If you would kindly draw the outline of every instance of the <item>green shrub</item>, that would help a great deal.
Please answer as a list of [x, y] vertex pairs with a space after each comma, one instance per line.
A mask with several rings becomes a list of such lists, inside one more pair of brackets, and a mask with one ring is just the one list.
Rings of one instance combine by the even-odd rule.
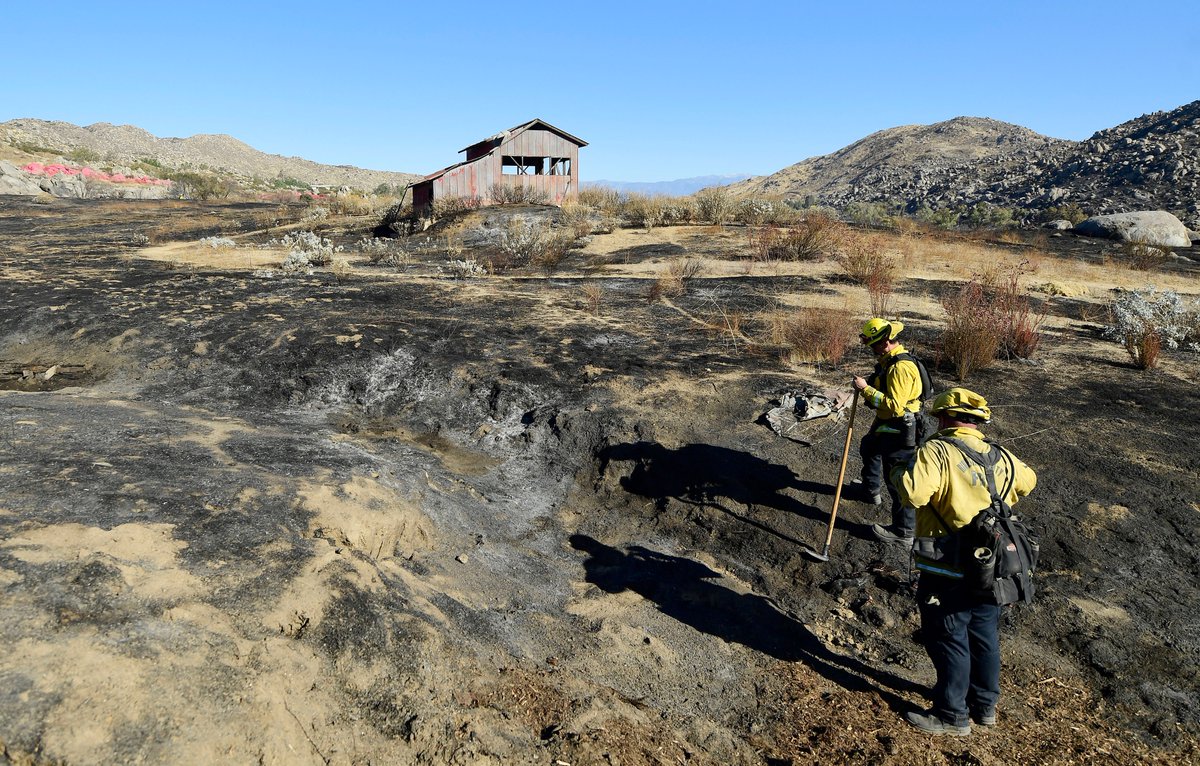
[[898, 214], [894, 207], [882, 202], [857, 202], [847, 205], [843, 212], [847, 220], [860, 225], [869, 226], [881, 226], [890, 225], [893, 217]]
[[82, 164], [90, 163], [99, 161], [102, 158], [99, 152], [90, 148], [82, 146], [78, 146], [71, 149], [65, 156], [65, 158], [74, 162]]
[[1038, 216], [1038, 221], [1045, 222], [1056, 220], [1066, 220], [1076, 225], [1089, 217], [1077, 203], [1071, 202], [1062, 205], [1045, 208]]
[[980, 202], [970, 207], [962, 221], [968, 226], [975, 229], [989, 229], [1008, 228], [1016, 225], [1013, 209], [991, 205], [985, 202]]
[[923, 223], [943, 229], [954, 229], [958, 224], [960, 216], [957, 210], [949, 208], [935, 209], [923, 203], [914, 214], [914, 218]]

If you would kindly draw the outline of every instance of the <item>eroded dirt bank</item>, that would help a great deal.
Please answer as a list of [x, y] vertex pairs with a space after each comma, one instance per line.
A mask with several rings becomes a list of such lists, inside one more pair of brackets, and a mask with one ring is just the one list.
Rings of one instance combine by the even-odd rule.
[[[618, 259], [574, 254], [557, 277], [460, 280], [370, 272], [265, 278], [247, 269], [188, 268], [135, 258], [135, 234], [147, 226], [204, 236], [259, 228], [254, 208], [61, 205], [48, 209], [6, 202], [0, 217], [0, 358], [39, 371], [0, 392], [0, 672], [0, 742], [12, 762], [449, 763], [1037, 763], [1196, 759], [1200, 646], [1197, 459], [1177, 425], [1198, 406], [1195, 361], [1173, 360], [1152, 376], [1127, 367], [1119, 347], [1097, 341], [1075, 302], [1049, 303], [1058, 320], [1040, 366], [1003, 364], [972, 382], [999, 406], [994, 432], [1040, 472], [1028, 509], [1043, 536], [1042, 598], [1006, 625], [1003, 732], [943, 743], [907, 731], [897, 713], [920, 704], [932, 671], [913, 635], [918, 626], [904, 557], [870, 540], [874, 509], [846, 502], [829, 565], [805, 563], [798, 550], [823, 538], [845, 423], [813, 423], [809, 448], [779, 438], [755, 422], [771, 395], [785, 387], [839, 383], [848, 373], [794, 370], [703, 325], [716, 306], [752, 311], [771, 300], [838, 301], [845, 287], [824, 275], [714, 278], [667, 302], [649, 303], [635, 267], [663, 248], [627, 249]], [[598, 311], [579, 288], [584, 268], [605, 290]], [[44, 375], [54, 364], [82, 371], [69, 379]]]

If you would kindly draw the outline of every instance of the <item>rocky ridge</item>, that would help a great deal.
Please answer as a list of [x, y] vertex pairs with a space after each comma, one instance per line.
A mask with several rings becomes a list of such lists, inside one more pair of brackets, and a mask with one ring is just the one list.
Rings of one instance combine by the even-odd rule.
[[65, 154], [80, 148], [92, 150], [111, 162], [126, 164], [149, 158], [173, 169], [210, 169], [246, 180], [257, 178], [266, 181], [281, 178], [296, 179], [313, 185], [346, 186], [369, 191], [384, 183], [403, 186], [421, 177], [416, 174], [363, 169], [347, 165], [325, 165], [304, 159], [264, 153], [228, 135], [197, 135], [185, 138], [160, 138], [136, 126], [99, 123], [83, 127], [66, 122], [35, 119], [17, 119], [0, 124], [0, 140], [13, 145], [21, 144], [47, 148]]
[[1074, 202], [1089, 214], [1107, 214], [1130, 210], [1163, 209], [1174, 212], [1192, 228], [1200, 227], [1200, 100], [1167, 112], [1152, 113], [1102, 131], [1082, 142], [1050, 138], [1021, 127], [989, 119], [961, 117], [927, 126], [904, 126], [877, 132], [833, 154], [810, 158], [771, 175], [730, 187], [742, 195], [773, 194], [839, 207], [858, 202], [898, 203], [911, 211], [923, 205], [938, 208], [986, 203], [1035, 210]]

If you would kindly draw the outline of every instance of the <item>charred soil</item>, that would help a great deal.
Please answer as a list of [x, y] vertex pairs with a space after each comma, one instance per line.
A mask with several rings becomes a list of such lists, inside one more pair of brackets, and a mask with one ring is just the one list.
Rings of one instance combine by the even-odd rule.
[[[343, 270], [290, 276], [208, 259], [194, 239], [222, 233], [248, 252], [270, 240], [270, 212], [253, 206], [150, 203], [0, 201], [0, 489], [0, 753], [16, 764], [114, 762], [668, 764], [1197, 762], [1200, 719], [1200, 463], [1183, 420], [1200, 407], [1195, 355], [1167, 355], [1159, 371], [1141, 372], [1096, 331], [1111, 274], [1082, 297], [1046, 296], [1046, 341], [1035, 363], [1001, 362], [969, 381], [997, 406], [993, 433], [1039, 473], [1038, 489], [1021, 506], [1041, 536], [1040, 599], [1007, 615], [1003, 629], [1004, 695], [998, 728], [949, 742], [911, 731], [899, 716], [923, 704], [933, 673], [920, 644], [907, 555], [870, 537], [880, 511], [849, 499], [841, 504], [830, 563], [807, 562], [800, 549], [823, 542], [847, 422], [813, 420], [805, 446], [775, 436], [758, 419], [781, 390], [841, 386], [872, 363], [863, 355], [832, 369], [790, 365], [746, 330], [765, 306], [865, 306], [865, 292], [841, 282], [825, 263], [750, 268], [735, 262], [740, 234], [701, 226], [597, 236], [549, 274], [532, 270], [455, 280], [422, 260], [385, 270], [354, 256]], [[912, 321], [917, 350], [933, 357], [943, 278], [928, 263], [905, 278], [899, 310]], [[647, 298], [671, 258], [695, 255], [706, 271], [663, 300]], [[328, 220], [323, 234], [347, 245], [362, 237], [373, 221]], [[1042, 255], [1046, 272], [1087, 258], [1052, 241]], [[141, 257], [149, 236], [179, 246], [173, 261]], [[1196, 267], [1179, 261], [1162, 277], [1186, 292]]]

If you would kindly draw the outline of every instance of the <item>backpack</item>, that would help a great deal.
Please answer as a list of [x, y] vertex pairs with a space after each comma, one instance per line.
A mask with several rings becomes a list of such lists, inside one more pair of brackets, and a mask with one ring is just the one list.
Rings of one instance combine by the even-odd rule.
[[921, 406], [911, 417], [907, 416], [895, 419], [902, 422], [896, 424], [905, 436], [905, 446], [913, 447], [924, 441], [929, 430], [924, 411], [925, 402], [932, 394], [933, 386], [931, 378], [926, 366], [916, 357], [907, 351], [887, 358], [876, 364], [873, 376], [879, 383], [879, 390], [886, 395], [888, 391], [887, 371], [898, 361], [911, 361], [917, 368], [921, 384], [921, 390], [918, 397]]
[[[1004, 605], [1020, 602], [1031, 603], [1035, 594], [1034, 576], [1040, 551], [1039, 543], [1023, 521], [1004, 500], [1010, 490], [1016, 474], [1012, 456], [997, 444], [987, 441], [993, 448], [986, 454], [980, 453], [956, 437], [938, 436], [940, 440], [953, 444], [966, 458], [984, 469], [991, 501], [990, 505], [978, 512], [968, 525], [945, 536], [933, 538], [918, 538], [916, 542], [917, 568], [935, 575], [959, 579], [972, 594], [988, 603]], [[1004, 459], [1009, 463], [1008, 482], [1001, 492], [996, 489], [994, 466]], [[950, 526], [934, 511], [944, 528], [949, 530]]]

